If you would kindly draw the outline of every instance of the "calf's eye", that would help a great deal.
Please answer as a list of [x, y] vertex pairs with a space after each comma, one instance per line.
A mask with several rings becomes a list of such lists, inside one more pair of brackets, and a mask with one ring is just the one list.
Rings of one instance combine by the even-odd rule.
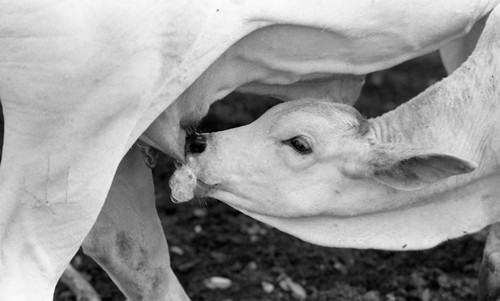
[[312, 149], [309, 143], [306, 138], [299, 136], [297, 136], [292, 138], [285, 141], [283, 142], [293, 148], [294, 150], [300, 154], [304, 155], [312, 153]]

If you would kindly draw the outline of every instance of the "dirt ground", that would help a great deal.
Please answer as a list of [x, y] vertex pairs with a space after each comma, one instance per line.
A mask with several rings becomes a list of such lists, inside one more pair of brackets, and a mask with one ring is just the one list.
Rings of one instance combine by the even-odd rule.
[[[311, 245], [253, 220], [219, 202], [212, 200], [196, 201], [187, 204], [175, 205], [170, 202], [168, 180], [174, 167], [167, 157], [162, 157], [158, 166], [154, 171], [157, 190], [157, 207], [171, 249], [172, 267], [192, 300], [219, 300], [232, 301], [271, 300], [305, 300], [316, 300], [393, 301], [474, 300], [476, 295], [477, 277], [485, 235], [481, 233], [444, 243], [440, 246], [427, 251], [399, 252], [326, 248]], [[445, 75], [437, 53], [406, 63], [386, 71], [370, 75], [357, 107], [367, 117], [380, 115], [412, 97]], [[249, 123], [271, 106], [276, 104], [276, 100], [245, 95], [234, 94], [213, 106], [210, 114], [202, 125], [203, 130], [214, 131]], [[90, 259], [80, 252], [73, 260], [73, 265], [89, 279], [104, 300], [124, 300], [123, 296], [102, 270]], [[210, 289], [203, 283], [212, 276], [226, 277], [233, 282], [228, 289]], [[74, 300], [74, 295], [59, 283], [55, 297], [59, 301]]]

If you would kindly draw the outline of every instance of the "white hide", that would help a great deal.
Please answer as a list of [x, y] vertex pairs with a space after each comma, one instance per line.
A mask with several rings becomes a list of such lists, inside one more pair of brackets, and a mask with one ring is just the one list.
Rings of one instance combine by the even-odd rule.
[[[255, 84], [260, 89], [277, 84], [292, 84], [301, 80], [322, 79], [338, 73], [361, 74], [382, 69], [435, 49], [468, 32], [473, 24], [492, 9], [499, 1], [439, 1], [423, 0], [411, 3], [395, 0], [379, 1], [315, 0], [227, 1], [193, 1], [123, 0], [115, 1], [76, 0], [64, 1], [38, 0], [0, 0], [0, 92], [5, 120], [5, 134], [0, 179], [0, 300], [50, 300], [57, 280], [92, 226], [102, 206], [121, 158], [148, 127], [144, 140], [182, 160], [184, 134], [178, 125], [196, 121], [205, 113], [212, 102], [240, 86]], [[289, 98], [293, 91], [277, 92]]]

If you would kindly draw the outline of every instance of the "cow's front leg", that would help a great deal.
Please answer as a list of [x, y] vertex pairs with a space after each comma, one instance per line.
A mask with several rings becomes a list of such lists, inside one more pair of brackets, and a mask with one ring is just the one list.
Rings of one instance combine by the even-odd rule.
[[102, 210], [99, 215], [97, 221], [84, 242], [83, 246], [84, 252], [93, 258], [101, 265], [130, 300], [189, 300], [182, 287], [171, 269], [168, 246], [155, 207], [154, 189], [151, 171], [145, 165], [137, 146], [133, 146], [121, 162]]
[[500, 300], [500, 222], [491, 226], [489, 232], [484, 251], [483, 252], [483, 257], [479, 275], [479, 301], [489, 301]]

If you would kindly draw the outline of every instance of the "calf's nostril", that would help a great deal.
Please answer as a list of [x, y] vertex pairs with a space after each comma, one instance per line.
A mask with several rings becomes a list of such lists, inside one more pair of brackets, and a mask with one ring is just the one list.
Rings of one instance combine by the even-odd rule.
[[207, 140], [205, 135], [201, 134], [194, 134], [189, 136], [188, 136], [186, 140], [186, 153], [201, 153], [205, 150], [206, 146], [206, 142]]

